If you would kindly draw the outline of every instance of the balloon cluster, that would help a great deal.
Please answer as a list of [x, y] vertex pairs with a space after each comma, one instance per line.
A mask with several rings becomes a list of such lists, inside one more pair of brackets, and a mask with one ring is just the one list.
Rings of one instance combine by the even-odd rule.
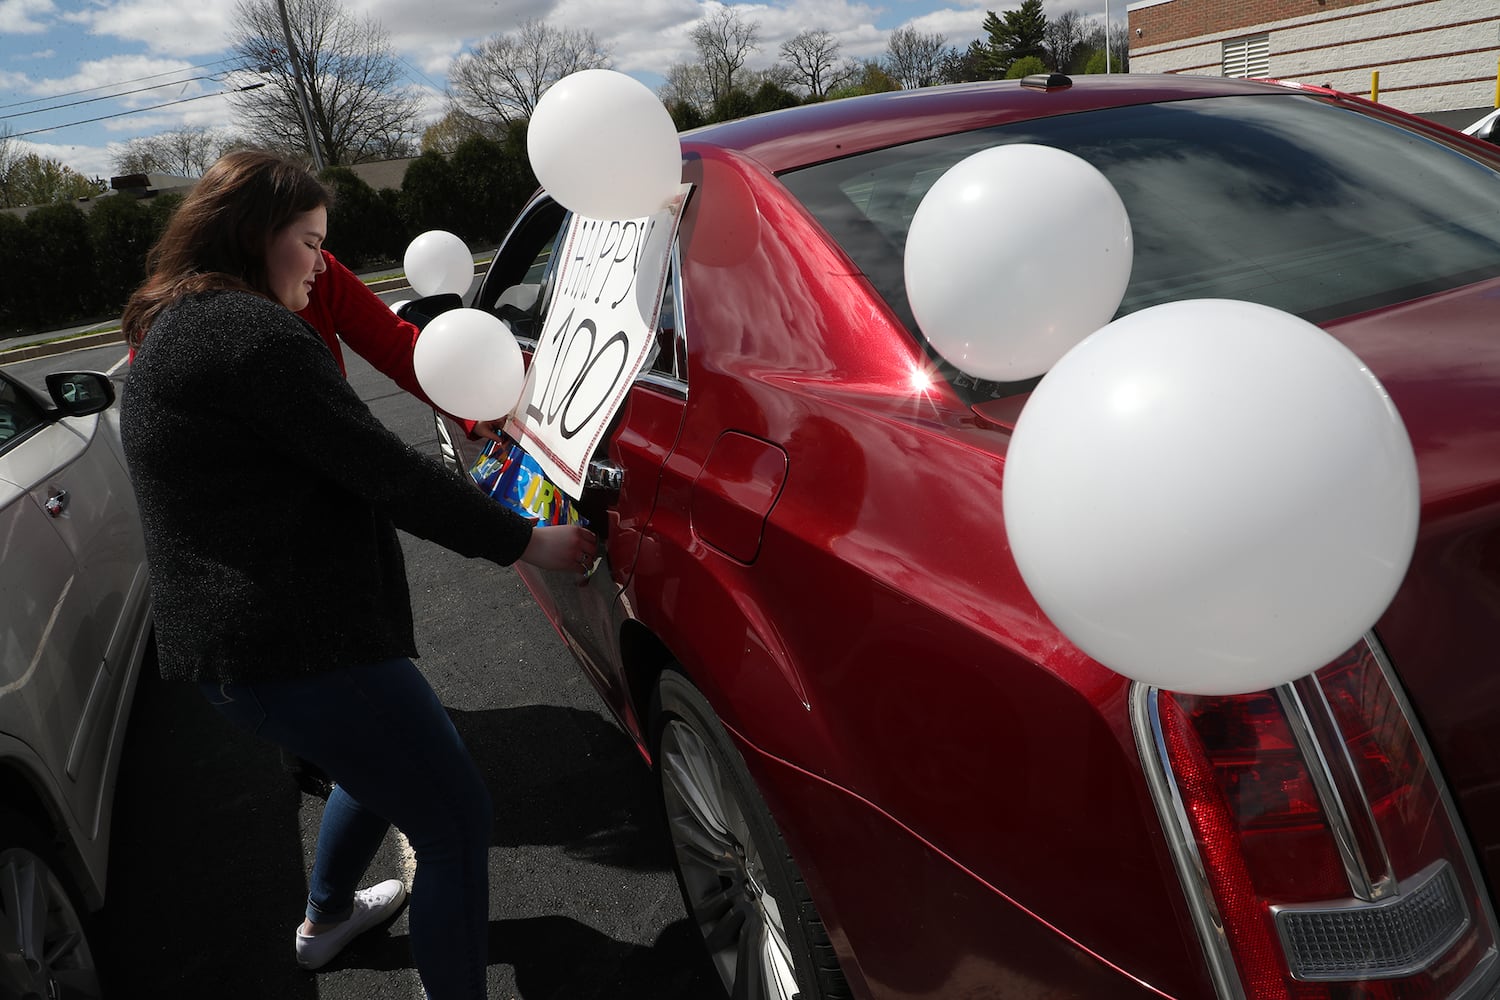
[[1079, 649], [1126, 677], [1172, 690], [1211, 695], [1256, 691], [1291, 681], [1332, 660], [1374, 624], [1401, 586], [1415, 543], [1420, 502], [1414, 453], [1399, 414], [1381, 383], [1350, 350], [1316, 326], [1290, 314], [1250, 302], [1208, 299], [1160, 304], [1112, 321], [1130, 277], [1132, 234], [1123, 204], [1103, 174], [1072, 154], [1043, 146], [992, 147], [958, 163], [933, 184], [913, 218], [904, 255], [907, 291], [915, 318], [933, 347], [961, 369], [984, 378], [1015, 381], [1045, 373], [1017, 420], [1005, 460], [1003, 507], [1007, 536], [1018, 570], [1041, 609]]
[[[539, 100], [527, 128], [528, 157], [539, 182], [558, 203], [578, 214], [595, 219], [624, 220], [648, 216], [667, 206], [680, 189], [681, 149], [672, 118], [651, 90], [635, 79], [611, 70], [584, 70], [560, 79]], [[483, 310], [460, 308], [441, 313], [424, 326], [413, 353], [417, 379], [433, 403], [454, 416], [478, 420], [498, 419], [514, 409], [524, 383], [524, 361], [512, 333], [503, 321]], [[421, 297], [466, 293], [474, 277], [473, 256], [459, 237], [436, 229], [419, 235], [407, 248], [404, 264], [410, 285]]]
[[[481, 309], [457, 308], [440, 313], [423, 326], [413, 351], [413, 368], [419, 384], [435, 406], [457, 417], [475, 420], [496, 420], [510, 413], [517, 404], [524, 382], [524, 363], [520, 348], [509, 327], [495, 315]], [[409, 244], [404, 257], [405, 274], [413, 290], [422, 296], [464, 295], [474, 279], [474, 257], [464, 242], [452, 233], [434, 229], [419, 235]], [[406, 301], [391, 306], [397, 312]]]

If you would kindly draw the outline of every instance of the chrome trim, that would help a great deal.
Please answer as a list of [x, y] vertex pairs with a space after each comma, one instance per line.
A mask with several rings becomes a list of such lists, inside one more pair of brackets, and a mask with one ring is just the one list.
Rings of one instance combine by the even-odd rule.
[[683, 287], [680, 242], [680, 238], [674, 238], [671, 250], [671, 268], [673, 305], [675, 325], [674, 329], [673, 378], [685, 399], [687, 395], [688, 385], [688, 372], [681, 367], [680, 362], [684, 362], [687, 356], [687, 327], [684, 312]]
[[642, 371], [636, 378], [636, 383], [646, 385], [672, 396], [683, 399], [687, 398], [687, 385], [684, 383], [660, 373]]
[[1315, 674], [1276, 688], [1276, 694], [1313, 783], [1334, 840], [1354, 898], [1373, 903], [1398, 891], [1389, 855], [1375, 825], [1373, 811], [1348, 754], [1347, 743]]
[[[1460, 820], [1458, 811], [1423, 729], [1417, 723], [1417, 716], [1396, 676], [1394, 669], [1376, 634], [1370, 631], [1365, 639], [1428, 767], [1433, 782], [1463, 856], [1469, 878], [1483, 907], [1483, 917], [1491, 939], [1489, 954], [1493, 958], [1500, 943], [1500, 929], [1497, 925], [1492, 901], [1470, 842], [1467, 829]], [[1500, 986], [1500, 968], [1494, 968], [1490, 986]]]
[[619, 492], [623, 486], [624, 470], [608, 460], [596, 458], [589, 462], [586, 475], [585, 488], [595, 488], [611, 492]]
[[1247, 1000], [1206, 875], [1176, 782], [1168, 768], [1156, 688], [1135, 680], [1130, 689], [1131, 722], [1145, 778], [1158, 814], [1171, 856], [1202, 946], [1211, 981], [1220, 1000]]

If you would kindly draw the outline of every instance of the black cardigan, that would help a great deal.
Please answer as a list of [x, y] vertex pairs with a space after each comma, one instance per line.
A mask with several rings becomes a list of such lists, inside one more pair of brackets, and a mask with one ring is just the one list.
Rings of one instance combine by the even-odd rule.
[[508, 565], [520, 557], [530, 539], [531, 523], [494, 501], [433, 458], [414, 451], [380, 423], [349, 386], [319, 334], [299, 318], [269, 299], [235, 290], [186, 297], [161, 313], [134, 358], [121, 403], [122, 440], [145, 531], [161, 672], [167, 678], [240, 682], [279, 679], [416, 654], [409, 593], [396, 527], [462, 554]]

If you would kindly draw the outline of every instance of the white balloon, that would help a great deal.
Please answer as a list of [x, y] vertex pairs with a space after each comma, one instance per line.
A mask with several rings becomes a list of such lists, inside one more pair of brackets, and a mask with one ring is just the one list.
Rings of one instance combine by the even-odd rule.
[[662, 103], [645, 84], [614, 70], [591, 69], [572, 73], [553, 84], [538, 101], [528, 125], [527, 144], [531, 166], [542, 187], [565, 208], [592, 219], [623, 220], [648, 216], [663, 208], [676, 193], [681, 182], [681, 148], [674, 123]]
[[404, 265], [406, 276], [413, 290], [423, 297], [447, 293], [463, 295], [469, 289], [475, 274], [473, 255], [462, 239], [451, 233], [440, 230], [431, 230], [421, 234], [412, 240], [405, 252]]
[[391, 311], [399, 316], [401, 309], [414, 300], [404, 299], [390, 303], [389, 307]]
[[1005, 463], [1002, 510], [1015, 562], [1042, 611], [1084, 652], [1128, 678], [1196, 695], [1264, 690], [1316, 670], [1352, 645], [1382, 615], [1405, 575], [1415, 542], [1420, 502], [1415, 459], [1405, 428], [1383, 386], [1352, 352], [1313, 324], [1267, 306], [1228, 300], [1193, 300], [1160, 305], [1120, 318], [1077, 345], [1043, 378], [1019, 416]]
[[964, 159], [945, 172], [924, 195], [911, 221], [904, 250], [905, 285], [913, 315], [933, 348], [962, 371], [987, 380], [1016, 381], [1042, 374], [1075, 344], [1110, 321], [1121, 301], [1131, 273], [1133, 246], [1130, 221], [1118, 193], [1099, 170], [1073, 154], [1046, 145], [1016, 144], [987, 148]]
[[492, 313], [470, 308], [458, 308], [439, 314], [422, 329], [413, 351], [413, 366], [419, 385], [436, 406], [457, 417], [475, 420], [494, 420], [509, 414], [519, 399], [525, 375], [521, 350], [509, 327]]

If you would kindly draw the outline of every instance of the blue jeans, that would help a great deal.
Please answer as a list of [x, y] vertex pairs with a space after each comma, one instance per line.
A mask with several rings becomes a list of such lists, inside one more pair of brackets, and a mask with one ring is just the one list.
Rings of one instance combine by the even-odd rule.
[[489, 908], [488, 854], [492, 836], [492, 805], [485, 783], [441, 703], [414, 664], [403, 658], [284, 681], [238, 684], [201, 683], [200, 688], [213, 706], [233, 723], [319, 766], [337, 783], [324, 810], [309, 886], [307, 918], [314, 923], [336, 922], [350, 915], [353, 894], [392, 823], [407, 837], [417, 861], [410, 902], [410, 936], [415, 963], [430, 1000], [472, 1000], [485, 997]]

